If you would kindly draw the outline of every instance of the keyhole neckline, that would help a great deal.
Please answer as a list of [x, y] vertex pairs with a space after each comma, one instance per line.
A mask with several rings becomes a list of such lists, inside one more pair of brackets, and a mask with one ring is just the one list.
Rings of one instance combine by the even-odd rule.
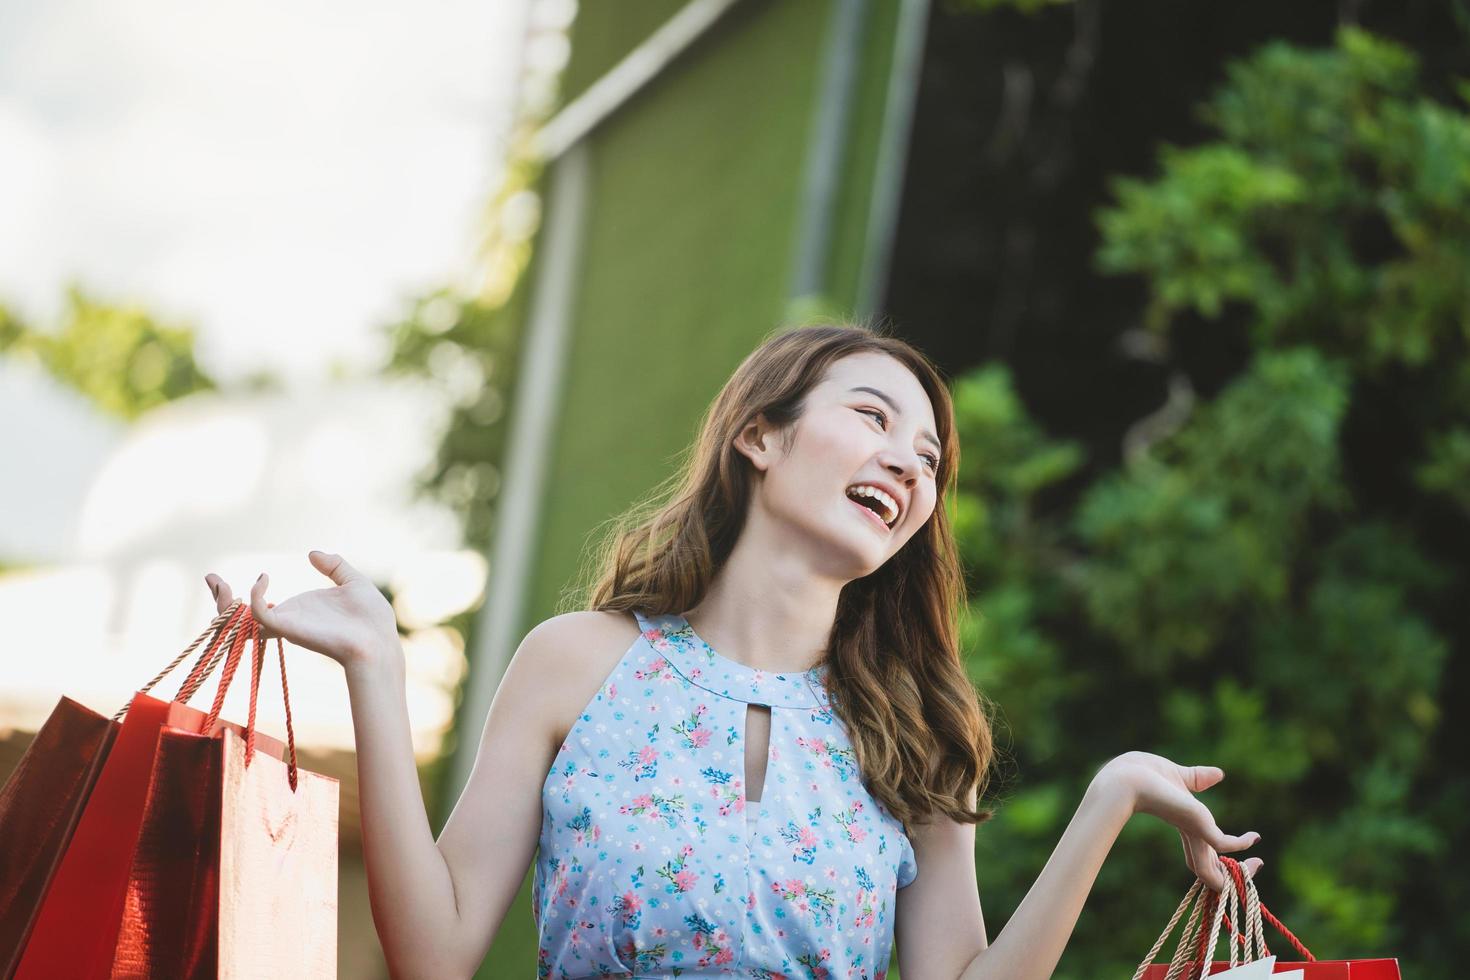
[[742, 702], [789, 708], [823, 708], [829, 704], [824, 684], [827, 666], [820, 665], [804, 672], [775, 672], [759, 670], [724, 656], [697, 634], [687, 619], [680, 613], [647, 614], [634, 611], [643, 639], [686, 680], [713, 693]]

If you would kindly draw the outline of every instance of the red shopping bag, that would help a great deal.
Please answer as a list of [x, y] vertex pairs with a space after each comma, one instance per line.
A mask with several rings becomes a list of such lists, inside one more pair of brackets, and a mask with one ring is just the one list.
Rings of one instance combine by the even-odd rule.
[[[1223, 972], [1271, 955], [1266, 946], [1262, 921], [1269, 921], [1305, 960], [1275, 962], [1271, 973], [1302, 971], [1304, 980], [1402, 980], [1396, 959], [1318, 960], [1260, 901], [1253, 880], [1245, 875], [1236, 859], [1220, 857], [1231, 876], [1233, 886], [1220, 895], [1205, 887], [1203, 881], [1197, 879], [1135, 974], [1133, 980], [1191, 980]], [[1152, 963], [1186, 911], [1191, 912], [1169, 964]], [[1206, 962], [1213, 954], [1222, 925], [1226, 928], [1230, 960]], [[1237, 906], [1243, 910], [1244, 922], [1237, 919]]]
[[[12, 978], [29, 937], [43, 899], [57, 871], [117, 735], [125, 707], [109, 719], [63, 695], [0, 792], [0, 839], [6, 846], [0, 849], [0, 980]], [[148, 690], [207, 640], [216, 637], [235, 609], [221, 614], [144, 690]]]
[[0, 791], [0, 922], [0, 978], [10, 978], [29, 935], [39, 904], [56, 870], [118, 730], [119, 724], [63, 695]]
[[112, 978], [320, 978], [336, 976], [338, 780], [297, 768], [283, 650], [278, 642], [288, 737], [287, 762], [258, 751], [255, 712], [264, 652], [259, 626], [255, 626], [249, 715], [243, 739], [231, 728], [217, 736], [171, 727], [161, 730], [140, 829], [131, 863], [111, 973]]
[[[128, 873], [161, 730], [167, 726], [202, 732], [209, 715], [184, 703], [197, 691], [222, 657], [227, 661], [215, 701], [221, 704], [246, 636], [244, 629], [249, 623], [248, 607], [238, 601], [227, 611], [174, 701], [165, 703], [145, 693], [182, 662], [210, 631], [202, 635], [130, 701], [124, 718], [65, 851], [36, 912], [32, 929], [14, 974], [17, 980], [50, 980], [55, 977], [106, 977], [109, 973]], [[282, 756], [285, 746], [261, 736], [262, 748]], [[218, 720], [216, 708], [211, 726], [214, 733], [232, 724]]]

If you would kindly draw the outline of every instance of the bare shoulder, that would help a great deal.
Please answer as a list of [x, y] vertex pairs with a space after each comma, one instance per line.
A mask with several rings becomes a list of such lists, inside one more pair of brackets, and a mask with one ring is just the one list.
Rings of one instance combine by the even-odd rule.
[[554, 724], [553, 741], [558, 748], [570, 731], [577, 717], [591, 700], [618, 662], [638, 638], [639, 628], [632, 613], [586, 610], [560, 614], [544, 620], [529, 631], [522, 644], [522, 653], [534, 663], [537, 674], [547, 679], [546, 689], [551, 695], [551, 712]]

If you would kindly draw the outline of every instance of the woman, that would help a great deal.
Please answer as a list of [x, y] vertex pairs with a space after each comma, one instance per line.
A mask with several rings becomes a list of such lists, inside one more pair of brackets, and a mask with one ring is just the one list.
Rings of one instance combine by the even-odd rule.
[[[1225, 881], [1216, 853], [1246, 850], [1259, 835], [1226, 836], [1194, 795], [1221, 780], [1223, 772], [1132, 751], [1101, 766], [1047, 866], [994, 944], [987, 943], [974, 866], [975, 826], [991, 815], [978, 807], [993, 747], [984, 711], [959, 657], [955, 622], [964, 588], [942, 496], [954, 487], [958, 450], [949, 394], [935, 367], [907, 343], [860, 328], [818, 326], [775, 334], [743, 361], [706, 414], [691, 459], [667, 500], [626, 517], [609, 540], [585, 610], [554, 616], [529, 631], [510, 662], [491, 706], [472, 775], [436, 844], [431, 834], [413, 762], [395, 615], [378, 590], [339, 556], [312, 551], [308, 560], [336, 584], [269, 605], [264, 574], [251, 589], [251, 608], [266, 632], [334, 658], [345, 667], [356, 731], [365, 855], [375, 922], [394, 976], [469, 977], [488, 950], [533, 859], [541, 976], [884, 977], [895, 940], [903, 980], [1049, 977], [1107, 852], [1132, 813], [1152, 813], [1179, 828], [1189, 868], [1218, 891]], [[231, 602], [230, 589], [214, 575], [206, 576], [221, 610]]]

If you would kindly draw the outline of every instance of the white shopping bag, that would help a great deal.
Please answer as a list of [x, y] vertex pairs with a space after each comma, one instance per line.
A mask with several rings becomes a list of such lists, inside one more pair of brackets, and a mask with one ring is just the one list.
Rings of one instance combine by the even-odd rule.
[[[1272, 971], [1277, 957], [1273, 955], [1228, 970], [1210, 975], [1210, 980], [1273, 980]], [[1302, 971], [1294, 971], [1297, 975], [1297, 980], [1300, 980]]]
[[1218, 973], [1211, 974], [1210, 980], [1272, 980], [1304, 980], [1304, 970], [1290, 970], [1272, 974], [1277, 957], [1272, 955], [1260, 960]]

